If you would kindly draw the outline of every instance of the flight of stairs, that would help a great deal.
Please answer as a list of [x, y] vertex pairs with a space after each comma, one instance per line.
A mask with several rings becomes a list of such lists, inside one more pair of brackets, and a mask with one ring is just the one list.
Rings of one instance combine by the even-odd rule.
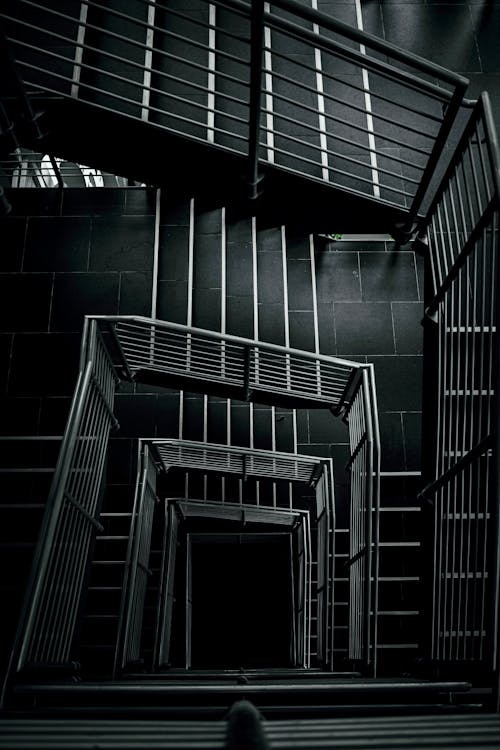
[[[155, 314], [162, 319], [327, 354], [336, 352], [331, 320], [330, 288], [319, 270], [330, 248], [321, 237], [293, 232], [285, 226], [262, 229], [254, 219], [234, 219], [224, 207], [208, 208], [200, 201], [177, 201], [162, 193], [160, 207], [160, 233], [158, 289]], [[349, 578], [345, 565], [349, 553], [348, 478], [345, 467], [349, 453], [347, 426], [324, 410], [273, 407], [218, 397], [136, 384], [137, 403], [151, 391], [165, 396], [166, 412], [148, 437], [169, 437], [333, 457], [337, 515], [335, 533], [335, 668], [352, 670], [348, 657], [348, 618]], [[414, 502], [417, 490], [405, 477], [383, 478], [380, 529], [382, 544], [380, 555], [381, 596], [380, 645], [382, 674], [399, 674], [403, 662], [409, 672], [418, 653], [418, 570], [419, 529], [406, 519], [419, 515]], [[103, 508], [103, 532], [98, 535], [82, 639], [84, 660], [89, 674], [109, 673], [112, 664], [135, 478], [133, 470], [126, 483], [116, 477], [129, 438], [143, 435], [120, 405], [130, 405], [130, 386], [124, 383], [123, 401], [117, 395], [117, 416], [123, 427], [111, 440], [108, 485]], [[165, 482], [165, 495], [220, 501], [269, 504], [287, 509], [298, 491], [287, 483], [198, 474], [180, 472]], [[151, 567], [153, 575], [146, 610], [151, 648], [162, 540], [153, 541]], [[317, 570], [313, 562], [313, 590]], [[158, 519], [164, 510], [158, 506]]]

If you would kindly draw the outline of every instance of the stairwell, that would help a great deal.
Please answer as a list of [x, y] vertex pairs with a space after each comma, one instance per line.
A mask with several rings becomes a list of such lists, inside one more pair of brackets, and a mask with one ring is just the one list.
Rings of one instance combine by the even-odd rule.
[[[138, 315], [375, 366], [382, 445], [381, 501], [372, 512], [378, 535], [377, 592], [370, 611], [376, 634], [370, 658], [382, 680], [369, 682], [351, 644], [353, 588], [350, 566], [357, 564], [346, 466], [352, 453], [347, 426], [327, 411], [274, 398], [243, 401], [237, 389], [228, 396], [194, 382], [145, 378], [119, 384], [115, 411], [120, 427], [110, 440], [105, 485], [79, 635], [82, 685], [23, 683], [16, 688], [18, 705], [48, 713], [60, 710], [98, 712], [98, 694], [109, 717], [133, 710], [145, 715], [210, 714], [221, 717], [234, 697], [251, 695], [268, 718], [289, 710], [318, 716], [355, 711], [356, 700], [373, 712], [444, 710], [445, 701], [472, 709], [491, 705], [492, 682], [479, 673], [473, 698], [457, 670], [453, 682], [419, 680], [428, 676], [428, 551], [419, 457], [423, 344], [416, 325], [424, 309], [424, 262], [411, 245], [394, 248], [395, 223], [418, 219], [422, 195], [393, 204], [388, 195], [402, 195], [412, 178], [398, 150], [385, 145], [375, 152], [366, 94], [358, 112], [367, 120], [368, 130], [334, 117], [333, 131], [325, 132], [326, 49], [291, 47], [285, 12], [277, 11], [275, 25], [264, 32], [265, 100], [261, 165], [266, 190], [249, 205], [240, 176], [249, 168], [235, 144], [247, 123], [235, 116], [234, 99], [248, 83], [231, 80], [230, 94], [224, 87], [238, 69], [234, 56], [250, 32], [243, 4], [172, 8], [172, 15], [141, 1], [130, 7], [102, 10], [94, 2], [80, 5], [79, 34], [85, 32], [85, 59], [77, 42], [71, 54], [71, 73], [61, 76], [72, 87], [50, 102], [41, 94], [48, 151], [113, 171], [119, 157], [110, 146], [109, 136], [119, 122], [131, 137], [152, 133], [138, 161], [130, 160], [129, 175], [150, 182], [165, 165], [153, 158], [160, 145], [172, 171], [161, 189], [30, 191], [12, 191], [13, 215], [4, 220], [14, 253], [0, 279], [6, 293], [3, 345], [6, 414], [2, 479], [7, 489], [1, 511], [10, 523], [1, 549], [11, 561], [13, 548], [19, 556], [14, 586], [6, 567], [3, 585], [13, 632], [44, 496], [30, 479], [50, 472], [72, 389], [58, 371], [57, 356], [75, 364], [83, 314]], [[119, 680], [108, 682], [113, 670], [136, 477], [138, 440], [167, 438], [322, 457], [333, 460], [335, 487], [334, 555], [333, 650], [329, 673], [317, 655], [318, 619], [311, 618], [311, 661], [305, 674], [285, 664], [277, 671], [197, 675], [183, 670], [182, 657], [174, 654], [169, 673], [152, 675], [156, 606], [165, 552], [162, 520], [165, 497], [278, 509], [309, 507], [311, 495], [299, 496], [291, 482], [176, 470], [159, 484], [148, 567], [140, 661]], [[196, 91], [196, 76], [178, 81], [165, 66], [159, 76], [155, 61], [174, 52], [209, 74], [207, 91]], [[290, 77], [298, 59], [314, 85], [314, 132]], [[95, 104], [102, 137], [99, 144], [76, 126], [83, 102]], [[104, 113], [107, 74], [102, 72], [111, 59], [112, 80], [125, 73], [114, 114]], [[28, 85], [51, 90], [53, 79], [42, 67]], [[386, 79], [376, 65], [370, 71], [375, 101], [386, 101], [377, 84]], [[37, 301], [37, 314], [23, 313], [19, 295], [27, 290]], [[33, 379], [29, 365], [37, 351], [48, 363], [42, 374]], [[359, 232], [359, 212], [363, 214], [363, 233], [329, 240], [317, 232]], [[363, 133], [354, 153], [343, 153], [342, 147], [356, 132]], [[221, 192], [207, 176], [217, 167], [225, 185]], [[320, 31], [305, 12], [299, 23], [314, 35]], [[370, 183], [368, 193], [354, 195], [352, 180]], [[179, 649], [184, 624], [177, 622], [172, 651]], [[227, 16], [229, 33], [215, 35], [216, 23]], [[123, 66], [124, 45], [141, 53]], [[461, 84], [455, 76], [456, 92], [445, 97], [453, 111]], [[55, 254], [47, 254], [46, 237], [55, 230]], [[374, 106], [376, 126], [389, 118]], [[16, 446], [32, 441], [37, 450], [18, 451]], [[15, 417], [26, 410], [26, 434]], [[111, 30], [118, 17], [124, 25], [120, 35]], [[201, 172], [192, 191], [194, 162]], [[33, 521], [20, 523], [17, 516], [28, 512]], [[392, 173], [393, 163], [403, 164], [398, 176]], [[358, 164], [349, 175], [340, 166]], [[73, 242], [76, 251], [69, 257], [64, 251]], [[438, 121], [434, 110], [421, 116]], [[177, 135], [171, 119], [182, 121]], [[367, 71], [357, 70], [364, 87]], [[312, 559], [312, 585], [318, 582]], [[194, 535], [204, 527], [192, 522]], [[444, 637], [455, 637], [451, 624]], [[154, 75], [163, 78], [160, 92]], [[409, 148], [420, 150], [419, 138]], [[295, 3], [281, 5], [296, 12]]]

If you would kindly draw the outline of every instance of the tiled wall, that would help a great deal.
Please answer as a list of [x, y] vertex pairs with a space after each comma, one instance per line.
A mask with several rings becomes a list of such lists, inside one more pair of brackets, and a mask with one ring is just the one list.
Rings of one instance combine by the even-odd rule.
[[57, 434], [62, 430], [69, 397], [73, 390], [84, 314], [150, 314], [151, 298], [154, 228], [154, 191], [127, 189], [87, 191], [83, 189], [61, 192], [54, 190], [11, 190], [12, 213], [2, 220], [2, 251], [0, 255], [0, 361], [2, 404], [2, 434]]
[[420, 323], [423, 312], [423, 260], [407, 247], [394, 251], [392, 242], [348, 242], [342, 241], [329, 244], [317, 257], [318, 279], [318, 303], [323, 304], [323, 329], [330, 323], [332, 338], [330, 352], [342, 357], [374, 363], [379, 407], [382, 445], [382, 468], [387, 471], [402, 470], [418, 470], [420, 466], [420, 444], [422, 356], [422, 330]]

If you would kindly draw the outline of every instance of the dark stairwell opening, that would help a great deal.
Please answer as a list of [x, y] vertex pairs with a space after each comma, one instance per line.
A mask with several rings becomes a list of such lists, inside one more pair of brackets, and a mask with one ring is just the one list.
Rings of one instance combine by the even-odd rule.
[[192, 545], [192, 668], [231, 669], [285, 668], [290, 666], [291, 611], [290, 576], [290, 551], [288, 535], [267, 536], [253, 542], [252, 535], [231, 536], [201, 539]]

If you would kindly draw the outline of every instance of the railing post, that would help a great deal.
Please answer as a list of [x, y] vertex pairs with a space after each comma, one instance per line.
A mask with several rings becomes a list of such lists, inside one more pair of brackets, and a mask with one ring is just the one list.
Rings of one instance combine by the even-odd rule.
[[252, 201], [258, 197], [258, 185], [260, 180], [258, 168], [259, 164], [260, 132], [262, 80], [263, 55], [264, 51], [264, 0], [252, 0], [251, 23], [251, 42], [249, 120], [248, 155], [248, 176], [249, 196]]
[[453, 95], [448, 105], [430, 155], [408, 213], [404, 226], [398, 226], [394, 234], [396, 240], [400, 245], [410, 240], [423, 202], [432, 181], [435, 175], [436, 167], [439, 161], [461, 106], [468, 83], [457, 84]]

